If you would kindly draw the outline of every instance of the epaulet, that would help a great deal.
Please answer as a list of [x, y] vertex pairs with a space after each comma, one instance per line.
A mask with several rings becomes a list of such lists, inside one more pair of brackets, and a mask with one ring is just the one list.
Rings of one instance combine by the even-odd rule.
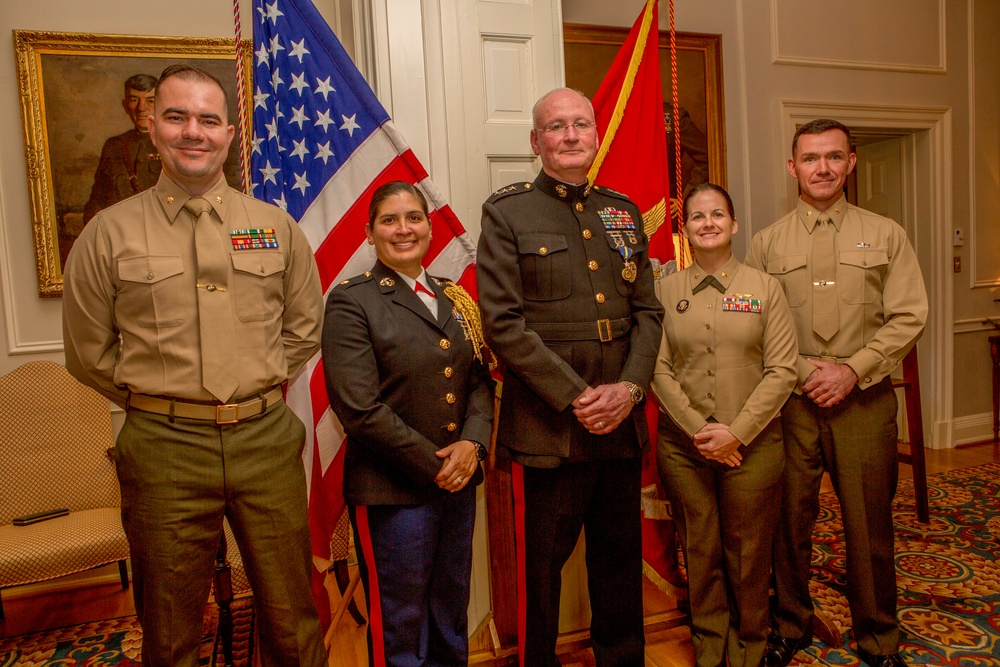
[[362, 274], [341, 281], [338, 285], [339, 288], [346, 288], [352, 286], [358, 285], [373, 279], [373, 274], [369, 271]]
[[523, 182], [509, 185], [499, 189], [490, 196], [487, 201], [492, 203], [508, 196], [515, 194], [527, 192], [533, 189], [534, 185], [529, 182]]
[[625, 194], [603, 185], [595, 184], [591, 189], [607, 196], [631, 202], [631, 199]]

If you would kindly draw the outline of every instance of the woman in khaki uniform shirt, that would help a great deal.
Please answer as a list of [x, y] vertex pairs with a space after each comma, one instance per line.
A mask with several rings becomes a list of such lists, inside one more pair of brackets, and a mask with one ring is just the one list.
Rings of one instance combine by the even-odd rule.
[[784, 457], [779, 410], [795, 386], [797, 349], [794, 326], [782, 289], [775, 278], [739, 262], [731, 253], [731, 238], [738, 228], [730, 197], [723, 188], [707, 182], [694, 188], [685, 199], [681, 232], [689, 239], [694, 259], [692, 267], [659, 281], [659, 296], [665, 308], [663, 336], [651, 388], [661, 404], [658, 439], [658, 465], [683, 546], [688, 575], [692, 636], [698, 667], [740, 666], [757, 667], [763, 658], [768, 629], [768, 589], [771, 546], [778, 510]]

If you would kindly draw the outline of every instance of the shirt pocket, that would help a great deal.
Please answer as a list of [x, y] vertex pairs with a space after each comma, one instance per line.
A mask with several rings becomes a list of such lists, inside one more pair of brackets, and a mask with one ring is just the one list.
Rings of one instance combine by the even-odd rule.
[[543, 233], [527, 233], [517, 236], [518, 259], [524, 298], [535, 301], [547, 301], [563, 299], [569, 297], [571, 292], [570, 262], [567, 239], [563, 235]]
[[849, 304], [866, 304], [875, 302], [883, 290], [884, 277], [888, 266], [888, 252], [884, 249], [861, 249], [841, 250], [839, 254], [840, 267], [838, 273], [838, 291], [843, 301]]
[[269, 320], [275, 316], [283, 302], [283, 280], [285, 265], [283, 254], [279, 251], [238, 251], [230, 255], [234, 270], [234, 286], [236, 313], [240, 320], [245, 322]]
[[191, 313], [192, 304], [184, 295], [190, 293], [191, 289], [184, 289], [184, 266], [181, 256], [165, 255], [142, 255], [118, 260], [117, 269], [120, 282], [115, 307], [118, 318], [131, 320], [142, 328], [158, 328], [175, 327], [185, 323], [187, 315]]
[[790, 308], [803, 307], [812, 291], [811, 278], [811, 273], [807, 265], [807, 255], [804, 253], [773, 258], [767, 261], [766, 272], [778, 279], [784, 291]]

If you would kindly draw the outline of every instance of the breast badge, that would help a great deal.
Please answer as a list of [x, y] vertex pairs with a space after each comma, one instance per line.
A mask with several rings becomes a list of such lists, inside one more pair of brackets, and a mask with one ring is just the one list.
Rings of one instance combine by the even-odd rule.
[[690, 307], [690, 303], [687, 299], [683, 299], [677, 303], [676, 307], [677, 313], [683, 313], [687, 311]]
[[724, 311], [741, 312], [747, 312], [759, 314], [762, 308], [760, 299], [753, 299], [751, 294], [737, 294], [723, 297], [721, 309]]

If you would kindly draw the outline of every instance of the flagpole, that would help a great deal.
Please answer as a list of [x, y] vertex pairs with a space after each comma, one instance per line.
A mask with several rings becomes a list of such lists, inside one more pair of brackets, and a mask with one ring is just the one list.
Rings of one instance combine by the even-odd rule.
[[[671, 67], [672, 112], [672, 124], [674, 141], [675, 161], [675, 180], [678, 205], [676, 212], [671, 204], [669, 208], [678, 221], [676, 227], [679, 231], [683, 216], [682, 205], [683, 182], [681, 141], [680, 140], [677, 47], [675, 21], [674, 0], [668, 0]], [[690, 253], [686, 237], [678, 233], [679, 241], [675, 255], [678, 270], [686, 269], [687, 259]]]

